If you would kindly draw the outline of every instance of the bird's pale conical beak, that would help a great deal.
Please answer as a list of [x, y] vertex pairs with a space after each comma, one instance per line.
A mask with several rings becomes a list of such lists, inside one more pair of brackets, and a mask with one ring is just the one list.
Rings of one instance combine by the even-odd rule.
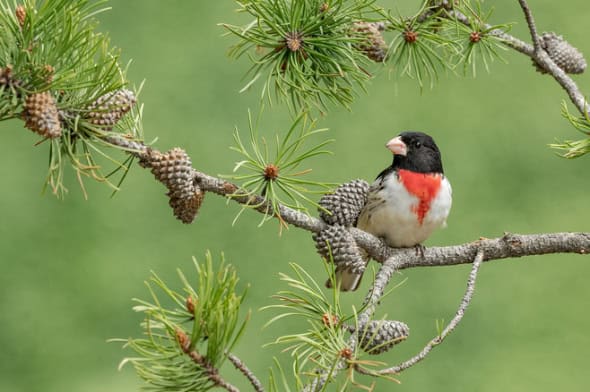
[[387, 148], [395, 155], [400, 155], [405, 156], [407, 153], [407, 148], [406, 144], [402, 141], [401, 136], [397, 136], [389, 141], [386, 145]]

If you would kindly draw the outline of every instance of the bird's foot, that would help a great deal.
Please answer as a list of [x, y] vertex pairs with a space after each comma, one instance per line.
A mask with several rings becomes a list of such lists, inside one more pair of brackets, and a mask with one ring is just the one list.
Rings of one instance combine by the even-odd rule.
[[423, 259], [424, 257], [424, 252], [426, 248], [424, 245], [420, 244], [417, 244], [414, 246], [415, 250], [415, 254], [416, 256], [420, 255]]

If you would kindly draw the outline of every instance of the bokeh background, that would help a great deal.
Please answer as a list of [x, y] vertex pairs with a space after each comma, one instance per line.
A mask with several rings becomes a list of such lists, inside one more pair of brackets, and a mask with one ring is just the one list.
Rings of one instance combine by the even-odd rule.
[[[117, 372], [118, 361], [131, 353], [107, 338], [139, 336], [141, 316], [132, 312], [132, 297], [148, 298], [144, 282], [153, 270], [175, 287], [180, 287], [175, 271], [178, 267], [194, 278], [191, 256], [202, 260], [207, 249], [218, 257], [221, 251], [238, 270], [243, 286], [251, 285], [245, 306], [253, 310], [252, 322], [236, 352], [265, 380], [276, 349], [260, 347], [283, 332], [300, 330], [306, 323], [291, 321], [262, 330], [270, 314], [258, 311], [280, 287], [278, 272], [288, 272], [288, 262], [296, 261], [323, 281], [323, 268], [308, 233], [294, 228], [279, 237], [276, 222], [258, 228], [259, 214], [247, 213], [233, 227], [231, 223], [239, 207], [209, 194], [195, 224], [183, 225], [173, 218], [162, 185], [154, 181], [151, 174], [135, 167], [114, 199], [105, 186], [87, 183], [90, 199], [86, 202], [70, 171], [68, 181], [70, 192], [64, 201], [40, 192], [46, 172], [47, 146], [32, 147], [38, 138], [17, 121], [0, 124], [3, 139], [0, 150], [0, 392], [136, 391], [142, 384], [130, 366]], [[338, 183], [359, 177], [370, 180], [391, 161], [383, 143], [403, 129], [425, 130], [434, 136], [442, 150], [446, 172], [454, 186], [454, 204], [448, 228], [433, 235], [426, 245], [451, 245], [509, 232], [528, 233], [589, 230], [589, 157], [571, 161], [560, 158], [546, 145], [556, 140], [579, 136], [560, 115], [560, 104], [566, 95], [552, 79], [535, 72], [529, 59], [507, 50], [506, 63], [494, 62], [490, 75], [481, 69], [477, 78], [442, 74], [435, 88], [421, 91], [413, 80], [396, 78], [394, 70], [384, 69], [349, 111], [335, 108], [319, 124], [331, 129], [333, 155], [310, 162], [315, 178]], [[483, 266], [473, 302], [459, 328], [422, 363], [399, 376], [403, 384], [379, 384], [376, 390], [433, 391], [523, 391], [586, 390], [590, 334], [588, 256], [558, 255], [490, 262]], [[238, 157], [229, 150], [234, 126], [246, 131], [248, 107], [257, 110], [259, 90], [239, 95], [247, 62], [229, 60], [226, 54], [233, 38], [224, 37], [219, 22], [242, 22], [233, 1], [129, 0], [111, 2], [112, 10], [98, 16], [100, 27], [122, 51], [123, 62], [133, 59], [128, 76], [135, 86], [146, 80], [140, 99], [145, 104], [144, 123], [147, 140], [157, 137], [160, 150], [184, 146], [198, 169], [213, 174], [230, 173]], [[452, 318], [463, 294], [469, 266], [407, 270], [394, 281], [408, 280], [382, 303], [380, 314], [409, 323], [411, 338], [382, 359], [393, 364], [410, 357], [436, 334], [435, 320]], [[585, 53], [590, 53], [587, 22], [590, 10], [585, 0], [532, 3], [540, 31], [557, 31]], [[489, 1], [498, 7], [491, 23], [517, 22], [511, 32], [522, 39], [529, 37], [517, 2]], [[269, 135], [288, 126], [284, 106], [267, 110], [262, 126]], [[411, 11], [413, 2], [381, 1], [383, 5]], [[360, 304], [363, 289], [346, 297], [346, 304]], [[590, 76], [575, 77], [584, 91], [590, 91]], [[235, 371], [228, 369], [228, 378], [240, 386], [246, 386]]]

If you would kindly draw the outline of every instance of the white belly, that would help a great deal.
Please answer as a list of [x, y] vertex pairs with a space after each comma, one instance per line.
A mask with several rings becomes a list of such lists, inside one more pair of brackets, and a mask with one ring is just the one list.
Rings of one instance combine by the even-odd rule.
[[410, 194], [398, 180], [396, 175], [389, 175], [385, 181], [379, 179], [372, 185], [367, 203], [360, 215], [357, 223], [357, 227], [374, 235], [383, 238], [388, 245], [394, 247], [412, 247], [425, 241], [436, 228], [446, 226], [446, 220], [452, 204], [452, 191], [449, 181], [444, 177], [441, 182], [441, 187], [436, 197], [432, 199], [429, 209], [421, 223], [415, 211], [420, 201], [415, 195]]

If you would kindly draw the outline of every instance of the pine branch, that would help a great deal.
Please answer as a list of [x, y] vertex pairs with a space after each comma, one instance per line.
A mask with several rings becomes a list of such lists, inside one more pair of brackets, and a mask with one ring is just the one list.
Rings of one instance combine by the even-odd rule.
[[228, 358], [235, 368], [241, 372], [250, 382], [256, 392], [264, 392], [264, 388], [259, 380], [249, 368], [236, 356], [234, 354], [228, 353]]
[[240, 321], [240, 306], [243, 302], [245, 293], [239, 295], [235, 290], [238, 282], [237, 274], [231, 265], [225, 265], [224, 259], [214, 267], [211, 254], [207, 252], [205, 264], [194, 260], [198, 283], [193, 287], [189, 278], [179, 270], [178, 274], [183, 286], [182, 291], [176, 291], [154, 273], [147, 285], [152, 300], [135, 299], [134, 311], [144, 314], [145, 318], [141, 325], [144, 335], [140, 338], [116, 339], [134, 352], [136, 356], [126, 358], [121, 363], [121, 367], [128, 362], [133, 365], [137, 373], [146, 383], [149, 389], [160, 391], [178, 390], [189, 391], [205, 391], [217, 386], [232, 392], [238, 392], [237, 388], [224, 379], [218, 371], [221, 367], [243, 332], [249, 316]]
[[[556, 253], [569, 253], [586, 254], [590, 252], [590, 233], [554, 233], [523, 235], [507, 233], [500, 238], [490, 239], [483, 238], [474, 242], [452, 246], [427, 248], [418, 255], [414, 248], [402, 249], [388, 247], [378, 238], [357, 228], [351, 228], [350, 231], [356, 242], [368, 252], [374, 259], [382, 264], [375, 281], [365, 300], [364, 310], [358, 316], [358, 328], [350, 336], [347, 346], [353, 353], [358, 343], [358, 333], [371, 318], [394, 272], [409, 268], [432, 266], [446, 266], [473, 263], [467, 291], [455, 317], [439, 337], [435, 338], [415, 357], [395, 367], [376, 372], [368, 372], [355, 365], [354, 370], [377, 376], [402, 371], [420, 361], [456, 327], [469, 303], [474, 287], [476, 275], [481, 262], [509, 258]], [[279, 204], [276, 210], [268, 210], [274, 208], [265, 202], [262, 196], [243, 193], [237, 185], [219, 178], [191, 169], [190, 176], [195, 186], [202, 190], [226, 197], [239, 204], [256, 205], [255, 210], [264, 214], [276, 216], [279, 221], [312, 232], [318, 232], [328, 226], [320, 220]], [[313, 382], [305, 387], [304, 391], [318, 391], [337, 373], [346, 369], [351, 365], [342, 357], [330, 371], [330, 375], [320, 370]], [[112, 137], [108, 141], [127, 149], [141, 160], [143, 155], [159, 152], [150, 148], [145, 148], [133, 141], [131, 145], [125, 140]]]
[[[396, 249], [388, 247], [379, 238], [353, 227], [350, 232], [355, 241], [374, 259], [382, 264], [349, 339], [346, 349], [351, 353], [342, 356], [331, 369], [317, 372], [318, 377], [305, 390], [319, 390], [338, 372], [346, 369], [372, 375], [398, 373], [418, 363], [458, 325], [472, 298], [477, 273], [482, 261], [554, 253], [572, 253], [585, 254], [590, 252], [590, 233], [560, 233], [529, 235], [506, 234], [498, 239], [484, 239], [461, 245], [429, 248], [419, 255], [412, 249]], [[60, 158], [64, 151], [74, 151], [75, 142], [81, 140], [87, 148], [94, 148], [93, 142], [100, 141], [111, 147], [117, 147], [140, 159], [140, 165], [149, 170], [166, 186], [175, 215], [185, 223], [192, 223], [201, 205], [205, 192], [215, 193], [269, 216], [274, 216], [284, 225], [288, 224], [316, 233], [327, 227], [323, 221], [265, 197], [265, 191], [258, 194], [232, 183], [195, 170], [188, 156], [181, 148], [162, 153], [143, 144], [140, 132], [133, 132], [130, 138], [114, 134], [113, 128], [135, 103], [135, 94], [120, 89], [125, 83], [109, 53], [87, 52], [84, 58], [89, 70], [103, 69], [118, 70], [91, 80], [108, 80], [109, 84], [72, 84], [73, 63], [55, 60], [57, 73], [50, 60], [56, 49], [41, 54], [43, 69], [24, 70], [20, 50], [9, 53], [10, 62], [4, 61], [0, 73], [0, 87], [11, 93], [16, 104], [6, 108], [3, 117], [14, 118], [22, 111], [27, 127], [52, 141], [53, 153]], [[352, 356], [358, 345], [359, 335], [371, 318], [394, 272], [402, 269], [429, 266], [446, 266], [473, 263], [464, 297], [451, 323], [416, 356], [396, 366], [376, 372], [366, 372], [354, 363]], [[286, 86], [309, 81], [311, 72], [327, 80], [336, 80], [335, 90], [328, 90], [328, 98], [346, 105], [352, 101], [354, 86], [361, 86], [371, 76], [359, 65], [366, 61], [362, 48], [367, 45], [365, 27], [353, 24], [358, 10], [354, 9], [329, 30], [342, 38], [343, 46], [336, 52], [323, 50], [334, 37], [322, 37], [327, 10], [311, 9], [314, 33], [290, 29], [269, 40], [268, 64], [279, 66], [256, 69], [269, 71], [270, 79], [287, 80]], [[530, 57], [540, 69], [551, 75], [567, 92], [571, 100], [585, 118], [590, 111], [590, 107], [577, 85], [543, 48], [530, 8], [525, 0], [519, 0], [531, 34], [533, 46], [481, 21], [488, 35], [498, 38], [507, 46]], [[189, 337], [182, 329], [176, 329], [176, 338], [184, 354], [202, 370], [204, 381], [232, 392], [239, 390], [221, 378], [214, 358], [220, 355], [200, 354]], [[294, 107], [304, 106], [306, 100], [315, 98], [317, 107], [325, 107], [321, 97], [325, 92], [314, 87], [302, 92], [288, 88], [281, 92], [290, 98]], [[56, 30], [54, 26], [36, 25], [28, 26], [27, 9], [18, 7], [11, 22], [16, 32], [28, 28], [42, 32]], [[73, 153], [69, 155], [76, 170], [99, 179], [107, 179], [94, 171], [96, 166], [88, 153], [79, 156]], [[247, 377], [256, 391], [264, 391], [261, 383], [239, 359], [227, 351], [219, 351], [214, 354], [225, 353], [235, 367]], [[473, 20], [443, 1], [439, 3], [442, 16], [472, 27]], [[416, 44], [418, 30], [401, 23], [405, 44]], [[247, 30], [229, 29], [245, 40], [248, 48], [259, 41], [258, 36], [249, 36], [251, 25]], [[57, 95], [60, 86], [75, 87], [86, 94]], [[138, 116], [120, 129], [140, 130]], [[268, 164], [266, 176], [274, 180], [278, 175], [278, 168]], [[50, 184], [60, 189], [61, 163]], [[103, 42], [88, 25], [83, 32], [97, 42]], [[423, 54], [434, 53], [432, 47], [419, 44], [411, 48], [422, 48]], [[264, 11], [251, 2], [243, 2], [247, 10]], [[32, 86], [35, 92], [25, 96], [25, 86]], [[360, 8], [366, 8], [374, 2], [365, 0]], [[94, 66], [96, 58], [101, 59], [102, 68]], [[312, 148], [305, 157], [319, 153]], [[34, 114], [41, 110], [44, 116], [40, 119]], [[432, 33], [433, 42], [438, 42], [438, 35]], [[280, 19], [276, 25], [279, 31], [283, 24]], [[419, 36], [428, 37], [427, 28]], [[116, 97], [115, 92], [124, 92], [122, 97]], [[87, 163], [79, 162], [84, 157], [89, 158]], [[17, 68], [10, 66], [14, 57]], [[29, 45], [12, 45], [17, 49]], [[123, 106], [114, 104], [122, 100]], [[81, 95], [84, 100], [74, 100]]]
[[531, 37], [533, 43], [535, 56], [536, 54], [537, 56], [542, 49], [540, 42], [540, 38], [538, 34], [535, 22], [531, 11], [526, 0], [518, 0], [521, 7], [524, 13], [530, 31]]
[[194, 349], [191, 348], [191, 342], [189, 336], [183, 331], [177, 328], [176, 335], [182, 350], [193, 362], [203, 369], [208, 378], [214, 385], [225, 389], [230, 392], [240, 392], [237, 388], [223, 379], [220, 375], [218, 369], [213, 366], [206, 358]]
[[[559, 85], [565, 90], [572, 102], [583, 116], [587, 116], [590, 112], [590, 107], [584, 95], [581, 91], [576, 82], [550, 58], [546, 51], [539, 47], [538, 36], [535, 24], [532, 18], [532, 13], [525, 0], [519, 0], [525, 14], [534, 44], [536, 45], [531, 45], [509, 34], [497, 29], [491, 31], [488, 33], [501, 39], [505, 45], [531, 58], [543, 69], [554, 78]], [[455, 20], [466, 25], [470, 23], [469, 19], [466, 15], [455, 9], [440, 14], [444, 17]], [[492, 28], [487, 23], [482, 26], [487, 29]]]
[[[393, 374], [397, 374], [415, 365], [419, 362], [426, 358], [433, 348], [441, 344], [444, 340], [460, 323], [473, 296], [478, 271], [484, 259], [485, 252], [479, 249], [474, 259], [472, 268], [468, 278], [466, 291], [459, 306], [454, 317], [439, 335], [431, 340], [427, 344], [418, 354], [406, 361], [395, 366], [377, 371], [368, 371], [360, 366], [355, 366], [354, 370], [359, 373], [371, 376]], [[395, 265], [393, 258], [385, 261], [381, 269], [378, 274], [378, 280], [382, 279], [374, 284], [373, 289], [365, 300], [371, 304], [366, 309], [359, 317], [359, 324], [362, 325], [360, 319], [363, 318], [365, 322], [369, 320], [378, 301], [383, 294], [383, 291], [395, 269]], [[327, 381], [327, 377], [318, 377], [314, 382], [307, 386], [306, 391], [312, 392], [320, 390]], [[355, 344], [358, 340], [357, 331], [351, 335], [350, 343]], [[345, 369], [344, 362], [335, 367], [339, 370]], [[360, 328], [361, 332], [363, 327]]]
[[[351, 228], [350, 231], [356, 242], [369, 253], [372, 258], [380, 263], [395, 256], [397, 269], [431, 266], [446, 266], [472, 263], [479, 249], [483, 249], [485, 253], [484, 261], [556, 253], [574, 253], [583, 254], [590, 253], [590, 233], [555, 233], [523, 235], [507, 233], [502, 237], [494, 239], [482, 239], [469, 243], [451, 246], [425, 248], [423, 254], [417, 254], [413, 248], [390, 248], [376, 237], [357, 228]], [[243, 193], [236, 184], [204, 173], [192, 168], [190, 175], [194, 184], [202, 190], [222, 196], [242, 205], [256, 205], [255, 211], [265, 214], [269, 214], [270, 205], [266, 203], [262, 196]], [[318, 232], [327, 227], [323, 221], [282, 205], [278, 205], [278, 209], [270, 212], [282, 222], [312, 232]], [[109, 137], [108, 142], [126, 149], [132, 154], [140, 158], [149, 152], [159, 152], [154, 149], [145, 147], [141, 143], [117, 137]]]
[[466, 310], [470, 303], [474, 292], [477, 275], [480, 266], [484, 259], [485, 252], [480, 249], [473, 261], [473, 265], [467, 282], [467, 288], [459, 307], [454, 317], [444, 330], [436, 337], [429, 342], [417, 355], [406, 361], [396, 366], [385, 369], [378, 372], [380, 374], [397, 374], [413, 366], [425, 358], [433, 348], [441, 344], [444, 340], [457, 326], [461, 322]]

